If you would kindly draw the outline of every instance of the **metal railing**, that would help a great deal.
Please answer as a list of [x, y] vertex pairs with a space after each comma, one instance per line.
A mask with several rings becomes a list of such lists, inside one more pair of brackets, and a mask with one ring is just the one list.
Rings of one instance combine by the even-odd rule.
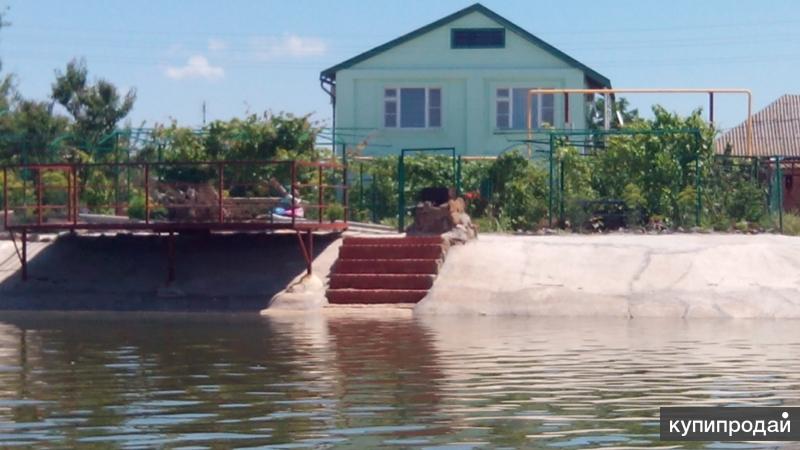
[[315, 162], [291, 160], [254, 160], [244, 161], [83, 163], [31, 164], [3, 166], [2, 197], [4, 226], [9, 230], [16, 227], [61, 229], [82, 228], [146, 228], [157, 225], [210, 225], [227, 229], [269, 227], [321, 224], [327, 220], [347, 224], [348, 196], [345, 166], [332, 162]]

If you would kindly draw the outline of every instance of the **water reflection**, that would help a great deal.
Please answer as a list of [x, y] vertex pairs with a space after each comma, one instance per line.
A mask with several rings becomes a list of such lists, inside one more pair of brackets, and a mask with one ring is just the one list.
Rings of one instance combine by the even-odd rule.
[[379, 446], [413, 447], [462, 446], [572, 448], [602, 447], [617, 448], [657, 447], [676, 443], [658, 443], [658, 406], [703, 405], [800, 405], [800, 332], [795, 321], [616, 321], [440, 318], [432, 319], [312, 317], [270, 318], [231, 315], [63, 314], [5, 314], [0, 320], [0, 442], [3, 446], [26, 445], [99, 448], [206, 447], [245, 448], [277, 446], [373, 448]]

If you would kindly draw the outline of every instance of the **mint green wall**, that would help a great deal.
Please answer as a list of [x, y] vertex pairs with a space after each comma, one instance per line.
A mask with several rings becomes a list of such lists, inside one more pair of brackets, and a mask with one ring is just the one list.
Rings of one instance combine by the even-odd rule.
[[[352, 142], [355, 134], [367, 140], [368, 145], [362, 152], [367, 155], [397, 154], [401, 148], [440, 147], [455, 147], [462, 155], [493, 155], [513, 145], [509, 140], [524, 137], [498, 133], [495, 127], [495, 88], [500, 87], [519, 87], [584, 88], [584, 73], [510, 31], [506, 30], [506, 47], [502, 49], [450, 49], [450, 29], [464, 27], [496, 27], [500, 25], [482, 14], [475, 12], [355, 65], [336, 74], [336, 110], [337, 130], [344, 141]], [[385, 87], [440, 87], [442, 91], [442, 127], [438, 129], [401, 129], [383, 128], [383, 91]], [[585, 128], [585, 102], [581, 95], [571, 95], [570, 102], [571, 128]], [[564, 128], [563, 95], [555, 98], [555, 127]]]

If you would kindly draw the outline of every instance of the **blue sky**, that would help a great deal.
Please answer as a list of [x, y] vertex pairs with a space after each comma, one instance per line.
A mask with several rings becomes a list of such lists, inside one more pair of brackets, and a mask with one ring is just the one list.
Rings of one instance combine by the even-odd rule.
[[[329, 121], [331, 113], [327, 95], [319, 88], [319, 71], [471, 4], [465, 0], [336, 0], [252, 1], [58, 0], [6, 0], [11, 26], [0, 31], [0, 56], [3, 73], [15, 73], [23, 96], [45, 100], [55, 73], [74, 57], [85, 57], [91, 75], [108, 79], [123, 88], [136, 87], [139, 97], [130, 118], [133, 124], [163, 122], [174, 118], [185, 125], [199, 125], [202, 119], [201, 104], [206, 101], [209, 121], [265, 110], [312, 113], [317, 120]], [[610, 78], [616, 87], [741, 87], [753, 89], [757, 109], [784, 93], [800, 93], [800, 2], [792, 0], [735, 1], [675, 0], [664, 2], [638, 0], [579, 1], [485, 0], [483, 4]], [[705, 97], [676, 97], [632, 96], [634, 105], [646, 110], [654, 101], [683, 113], [707, 103]], [[739, 98], [720, 99], [716, 108], [717, 121], [725, 128], [744, 118], [745, 102]]]

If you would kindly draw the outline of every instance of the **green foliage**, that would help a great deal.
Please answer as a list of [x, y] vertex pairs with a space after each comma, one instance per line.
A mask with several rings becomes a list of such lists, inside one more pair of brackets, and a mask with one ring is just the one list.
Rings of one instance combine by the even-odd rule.
[[114, 130], [119, 122], [128, 115], [133, 107], [136, 97], [135, 90], [131, 89], [123, 97], [112, 83], [102, 79], [90, 84], [88, 77], [88, 70], [84, 60], [73, 60], [68, 63], [65, 72], [57, 71], [55, 81], [52, 86], [52, 98], [67, 110], [74, 120], [74, 130], [76, 134], [84, 138], [86, 144], [92, 146], [103, 143], [100, 139]]
[[128, 203], [128, 208], [127, 213], [130, 218], [135, 219], [144, 220], [146, 217], [146, 201], [144, 195], [136, 193], [138, 194], [133, 195]]
[[336, 203], [327, 204], [324, 213], [324, 217], [331, 222], [344, 219], [345, 210], [342, 204]]
[[13, 108], [4, 119], [5, 131], [3, 138], [0, 142], [0, 158], [7, 163], [45, 163], [59, 160], [60, 156], [51, 145], [56, 138], [66, 132], [68, 125], [68, 119], [51, 114], [49, 103], [29, 100], [19, 100], [14, 103]]
[[100, 170], [91, 169], [87, 169], [86, 182], [84, 187], [81, 192], [81, 202], [85, 203], [91, 213], [105, 214], [113, 211], [112, 205], [114, 201], [114, 187], [111, 180]]
[[42, 175], [42, 180], [43, 204], [48, 205], [61, 206], [66, 207], [68, 198], [68, 184], [66, 172], [58, 170], [53, 171], [45, 171]]
[[800, 236], [800, 215], [793, 213], [783, 213], [783, 233], [794, 236]]
[[507, 224], [510, 228], [526, 230], [535, 228], [547, 214], [547, 181], [548, 175], [544, 167], [526, 158], [517, 150], [504, 154], [497, 158], [489, 170], [489, 174], [494, 190], [491, 198], [492, 210], [491, 216], [496, 217], [503, 225]]

